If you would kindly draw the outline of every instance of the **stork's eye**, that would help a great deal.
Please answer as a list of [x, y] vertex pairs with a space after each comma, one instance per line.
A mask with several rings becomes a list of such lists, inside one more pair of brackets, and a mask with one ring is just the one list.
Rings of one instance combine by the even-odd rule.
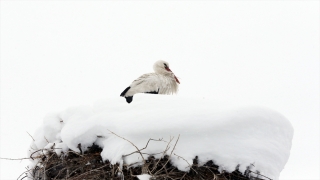
[[167, 64], [165, 62], [164, 65], [165, 69], [167, 66]]

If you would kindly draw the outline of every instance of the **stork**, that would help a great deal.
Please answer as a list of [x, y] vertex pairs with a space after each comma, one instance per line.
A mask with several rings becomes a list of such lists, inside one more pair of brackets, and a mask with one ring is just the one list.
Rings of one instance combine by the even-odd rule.
[[172, 94], [177, 93], [178, 89], [178, 84], [180, 84], [179, 80], [178, 79], [170, 69], [169, 67], [169, 63], [165, 61], [161, 60], [159, 60], [154, 63], [153, 68], [155, 72], [154, 73], [150, 73], [144, 74], [132, 82], [130, 86], [125, 89], [121, 94], [120, 96], [125, 97], [127, 102], [127, 103], [131, 103], [133, 99], [133, 95], [137, 93], [141, 93], [162, 94]]

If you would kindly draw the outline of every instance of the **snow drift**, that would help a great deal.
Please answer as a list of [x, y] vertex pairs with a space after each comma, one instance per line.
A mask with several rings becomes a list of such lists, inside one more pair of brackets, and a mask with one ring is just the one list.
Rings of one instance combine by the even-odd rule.
[[[101, 155], [103, 160], [108, 160], [113, 164], [131, 164], [142, 161], [141, 155], [137, 153], [124, 157], [122, 156], [137, 151], [135, 147], [127, 141], [111, 133], [112, 132], [132, 142], [140, 149], [144, 147], [149, 139], [162, 139], [162, 141], [151, 141], [143, 152], [146, 159], [152, 153], [157, 159], [161, 156], [171, 138], [170, 148], [167, 152], [168, 156], [174, 147], [174, 155], [171, 156], [171, 163], [176, 166], [179, 170], [188, 171], [193, 160], [197, 155], [200, 163], [204, 163], [211, 160], [223, 170], [233, 172], [237, 166], [242, 174], [249, 166], [252, 171], [258, 171], [269, 178], [278, 179], [281, 171], [284, 167], [289, 157], [293, 133], [293, 129], [290, 123], [284, 116], [270, 109], [253, 107], [244, 108], [221, 104], [211, 100], [196, 98], [185, 98], [173, 96], [140, 94], [135, 97], [135, 102], [128, 104], [121, 98], [109, 99], [98, 102], [92, 106], [85, 106], [70, 108], [62, 112], [49, 114], [44, 118], [43, 125], [35, 132], [29, 153], [51, 146], [55, 142], [56, 153], [59, 154], [70, 149], [80, 153], [78, 146], [80, 143], [82, 151], [94, 143], [103, 148]], [[32, 161], [31, 168], [36, 163]]]

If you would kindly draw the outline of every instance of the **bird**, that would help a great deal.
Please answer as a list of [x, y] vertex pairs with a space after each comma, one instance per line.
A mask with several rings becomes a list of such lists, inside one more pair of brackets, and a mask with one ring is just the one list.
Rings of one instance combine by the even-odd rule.
[[163, 94], [172, 94], [177, 93], [178, 89], [178, 86], [180, 83], [178, 79], [175, 75], [170, 69], [169, 67], [169, 63], [163, 60], [159, 60], [154, 63], [153, 68], [155, 72], [154, 73], [150, 73], [144, 74], [142, 75], [131, 83], [120, 95], [121, 97], [125, 97], [127, 103], [131, 103], [133, 99], [133, 95], [137, 93]]

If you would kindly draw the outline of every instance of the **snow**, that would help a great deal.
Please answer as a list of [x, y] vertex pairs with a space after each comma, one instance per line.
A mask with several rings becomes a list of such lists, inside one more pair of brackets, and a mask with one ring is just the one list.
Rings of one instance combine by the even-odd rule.
[[[249, 166], [251, 171], [258, 171], [263, 175], [277, 180], [289, 157], [293, 135], [293, 129], [289, 121], [279, 113], [267, 108], [257, 107], [240, 107], [215, 101], [215, 99], [191, 98], [163, 95], [137, 94], [133, 103], [127, 104], [124, 98], [117, 98], [102, 100], [91, 106], [84, 106], [69, 108], [64, 111], [47, 115], [44, 119], [43, 123], [33, 136], [34, 140], [31, 145], [30, 154], [38, 149], [49, 148], [55, 143], [55, 147], [63, 148], [55, 151], [59, 154], [70, 149], [80, 153], [78, 146], [79, 142], [83, 151], [94, 143], [103, 148], [101, 155], [103, 160], [108, 160], [112, 163], [128, 164], [139, 163], [143, 161], [140, 154], [136, 153], [129, 156], [122, 156], [136, 151], [136, 146], [140, 149], [145, 147], [150, 138], [161, 141], [150, 141], [147, 147], [142, 152], [152, 154], [157, 158], [162, 156], [168, 144], [169, 149], [165, 153], [170, 156], [171, 163], [176, 166], [179, 170], [188, 171], [193, 159], [198, 156], [200, 164], [212, 160], [219, 166], [220, 170], [233, 171], [239, 164], [239, 171], [244, 172]], [[149, 157], [145, 153], [144, 158]], [[34, 161], [30, 166], [34, 166]]]
[[152, 177], [151, 176], [147, 174], [144, 174], [136, 176], [140, 179], [138, 180], [148, 180]]

